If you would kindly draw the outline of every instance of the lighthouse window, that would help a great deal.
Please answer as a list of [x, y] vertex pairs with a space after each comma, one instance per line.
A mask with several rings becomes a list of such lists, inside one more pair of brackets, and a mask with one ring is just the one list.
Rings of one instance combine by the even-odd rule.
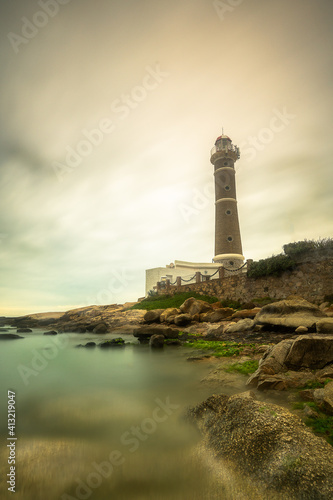
[[230, 236], [227, 237], [228, 242], [232, 242], [233, 240], [234, 239]]
[[224, 166], [228, 166], [228, 162], [226, 160], [223, 164]]
[[225, 214], [227, 215], [231, 215], [232, 213], [232, 211], [228, 209], [229, 210], [226, 210]]
[[229, 265], [232, 266], [234, 265], [234, 261], [229, 261]]
[[227, 191], [231, 190], [230, 189], [230, 186], [226, 185], [224, 189]]

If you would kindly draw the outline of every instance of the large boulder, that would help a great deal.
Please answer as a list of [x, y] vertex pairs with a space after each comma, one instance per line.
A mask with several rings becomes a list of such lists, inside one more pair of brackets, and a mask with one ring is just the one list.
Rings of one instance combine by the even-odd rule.
[[303, 335], [294, 340], [284, 362], [288, 369], [300, 369], [304, 368], [315, 369], [321, 369], [333, 361], [333, 337], [328, 337], [324, 335]]
[[194, 317], [195, 314], [199, 314], [207, 312], [212, 310], [212, 308], [210, 304], [204, 301], [196, 299], [192, 297], [186, 300], [180, 307], [180, 311], [183, 313], [187, 313]]
[[297, 298], [298, 299], [283, 300], [269, 304], [261, 308], [261, 309], [255, 317], [255, 324], [287, 328], [293, 330], [299, 326], [303, 326], [308, 328], [315, 327], [315, 324], [322, 318], [326, 317], [325, 313], [318, 307], [303, 299]]
[[134, 337], [138, 338], [141, 343], [148, 343], [151, 336], [154, 335], [162, 335], [168, 339], [178, 339], [179, 334], [179, 330], [175, 328], [168, 327], [163, 325], [149, 325], [140, 327], [133, 333]]
[[279, 492], [284, 499], [292, 499], [315, 500], [333, 498], [333, 449], [324, 439], [314, 435], [297, 416], [286, 409], [270, 403], [256, 401], [250, 392], [229, 397], [222, 394], [212, 396], [202, 403], [189, 410], [188, 416], [197, 426], [203, 435], [206, 448], [212, 449], [216, 460], [215, 464], [222, 470], [229, 466], [235, 472], [252, 481], [264, 490], [264, 494], [260, 498], [275, 498], [274, 493]]
[[159, 323], [160, 321], [160, 316], [164, 309], [155, 309], [146, 312], [143, 318], [146, 323]]
[[[333, 337], [322, 335], [312, 334], [299, 336], [295, 339], [287, 339], [269, 348], [260, 361], [258, 369], [248, 378], [247, 385], [255, 385], [259, 390], [270, 389], [285, 389], [291, 387], [301, 387], [311, 381], [321, 380], [325, 374], [323, 368], [330, 365], [333, 361]], [[319, 370], [315, 374], [310, 370]]]

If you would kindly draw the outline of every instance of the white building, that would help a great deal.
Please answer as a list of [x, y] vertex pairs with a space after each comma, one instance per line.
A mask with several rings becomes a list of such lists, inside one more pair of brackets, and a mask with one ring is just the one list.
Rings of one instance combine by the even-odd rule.
[[[146, 279], [145, 294], [147, 295], [150, 290], [154, 290], [156, 286], [157, 282], [163, 281], [167, 279], [170, 280], [170, 283], [174, 283], [179, 275], [183, 280], [189, 280], [188, 283], [196, 283], [195, 273], [199, 272], [204, 276], [212, 276], [221, 266], [221, 264], [215, 263], [197, 263], [175, 260], [175, 262], [165, 266], [166, 267], [159, 267], [146, 270]], [[181, 282], [184, 284], [187, 282]]]

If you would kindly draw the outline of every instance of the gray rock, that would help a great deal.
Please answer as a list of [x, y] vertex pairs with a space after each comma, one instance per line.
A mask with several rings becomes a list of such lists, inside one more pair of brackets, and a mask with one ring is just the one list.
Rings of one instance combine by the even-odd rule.
[[29, 328], [18, 328], [17, 331], [17, 333], [30, 333], [33, 331]]
[[333, 362], [333, 337], [327, 337], [323, 335], [303, 335], [294, 340], [292, 345], [285, 359], [284, 363], [288, 368], [295, 369], [305, 368], [316, 369], [320, 369]]
[[243, 332], [248, 331], [254, 328], [255, 324], [253, 320], [249, 318], [245, 318], [247, 319], [242, 319], [237, 322], [238, 323], [231, 324], [225, 329], [225, 333], [230, 333]]
[[163, 348], [164, 344], [165, 338], [163, 335], [159, 335], [155, 334], [150, 337], [149, 344], [151, 348]]
[[188, 314], [184, 314], [186, 313], [182, 314], [181, 314], [174, 317], [174, 324], [178, 326], [183, 326], [187, 325], [192, 322], [192, 317]]
[[57, 335], [58, 333], [54, 330], [50, 331], [47, 331], [42, 334], [44, 335]]
[[141, 343], [147, 343], [152, 335], [162, 335], [166, 338], [171, 339], [178, 339], [179, 335], [179, 330], [174, 328], [169, 327], [162, 325], [146, 325], [148, 326], [143, 326], [137, 329], [134, 333], [134, 337], [138, 338]]
[[298, 334], [302, 333], [306, 333], [308, 332], [308, 328], [303, 326], [300, 326], [296, 328], [295, 333], [299, 333]]
[[195, 314], [199, 314], [210, 311], [212, 310], [212, 306], [208, 303], [204, 301], [196, 299], [192, 297], [188, 299], [180, 306], [180, 311], [183, 313], [187, 313], [194, 317]]
[[320, 333], [325, 334], [325, 333], [329, 334], [333, 334], [333, 318], [324, 318], [326, 319], [322, 319], [316, 322], [316, 329], [317, 333]]
[[161, 309], [154, 309], [156, 310], [151, 310], [146, 312], [143, 318], [146, 323], [159, 323], [160, 321], [160, 317], [161, 313], [165, 310]]
[[201, 313], [200, 316], [200, 321], [203, 322], [208, 322], [212, 323], [219, 322], [225, 319], [231, 315], [227, 313], [226, 314], [225, 308], [220, 308], [222, 309], [218, 309], [205, 313]]
[[180, 309], [176, 308], [166, 308], [160, 315], [160, 320], [162, 323], [167, 321], [167, 319], [171, 316], [175, 317], [177, 315], [181, 313]]
[[322, 318], [326, 317], [326, 314], [322, 311], [318, 307], [303, 299], [294, 299], [290, 300], [284, 300], [265, 305], [255, 317], [255, 323], [265, 325], [280, 326], [294, 330], [300, 326], [303, 326], [308, 328], [312, 327]]

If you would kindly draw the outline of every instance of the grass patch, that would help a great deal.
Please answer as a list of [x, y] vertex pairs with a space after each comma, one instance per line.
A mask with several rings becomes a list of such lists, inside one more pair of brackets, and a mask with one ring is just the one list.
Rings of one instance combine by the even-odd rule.
[[318, 409], [315, 410], [319, 413], [319, 418], [310, 417], [305, 420], [305, 424], [310, 427], [311, 427], [314, 432], [325, 437], [329, 443], [333, 446], [333, 416], [330, 416], [323, 413]]
[[156, 295], [146, 298], [139, 303], [134, 305], [129, 309], [136, 309], [151, 310], [156, 309], [177, 308], [185, 302], [189, 298], [193, 297], [196, 299], [205, 301], [209, 303], [213, 303], [218, 301], [218, 297], [211, 296], [201, 295], [195, 292], [185, 292], [183, 293], [177, 293], [172, 296], [170, 295], [162, 295], [158, 296]]
[[226, 341], [225, 342], [219, 341], [211, 341], [198, 340], [185, 343], [185, 347], [193, 348], [198, 349], [204, 351], [210, 351], [213, 356], [218, 357], [226, 357], [237, 356], [241, 354], [244, 348], [249, 347], [253, 347], [253, 344], [241, 344], [236, 342]]
[[333, 380], [329, 378], [328, 378], [322, 383], [321, 383], [317, 381], [308, 382], [302, 389], [313, 389], [324, 388], [326, 384]]
[[227, 372], [238, 372], [242, 374], [247, 375], [253, 373], [257, 370], [259, 362], [256, 360], [250, 360], [242, 363], [236, 363], [231, 365], [227, 368], [224, 370]]

